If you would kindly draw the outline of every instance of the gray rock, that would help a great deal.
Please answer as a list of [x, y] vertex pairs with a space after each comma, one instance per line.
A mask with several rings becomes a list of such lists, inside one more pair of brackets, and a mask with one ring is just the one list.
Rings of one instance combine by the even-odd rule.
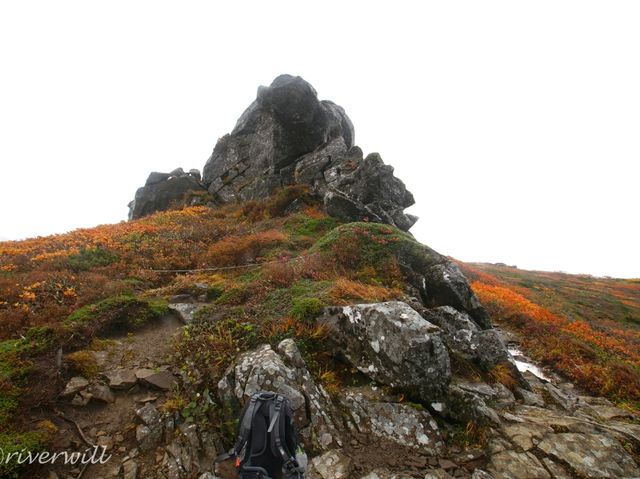
[[387, 385], [417, 392], [426, 401], [442, 396], [446, 391], [451, 375], [448, 353], [441, 339], [440, 329], [423, 318], [413, 309], [404, 302], [394, 302], [326, 308], [324, 314], [317, 320], [330, 328], [329, 337], [337, 352], [344, 356], [353, 366], [373, 379]]
[[157, 184], [162, 182], [165, 181], [171, 177], [171, 174], [167, 173], [155, 172], [151, 172], [153, 173], [150, 173], [146, 181], [145, 186], [149, 186]]
[[335, 159], [343, 157], [347, 153], [348, 149], [342, 137], [338, 137], [323, 147], [308, 154], [300, 158], [295, 165], [294, 174], [294, 182], [298, 183], [314, 185], [318, 180], [324, 185], [324, 171]]
[[537, 458], [536, 456], [529, 452], [520, 453], [512, 450], [507, 450], [493, 455], [487, 468], [490, 473], [497, 479], [552, 479], [547, 471]]
[[234, 413], [233, 417], [253, 394], [260, 391], [272, 391], [285, 395], [290, 401], [295, 421], [301, 436], [307, 447], [318, 448], [322, 450], [343, 445], [332, 419], [333, 410], [330, 399], [326, 392], [314, 382], [293, 340], [288, 339], [281, 342], [278, 347], [279, 354], [268, 345], [263, 345], [253, 350], [240, 354], [218, 383], [218, 395], [223, 404]]
[[197, 179], [189, 175], [185, 176], [173, 176], [163, 181], [145, 186], [137, 190], [134, 200], [130, 204], [129, 219], [135, 219], [146, 216], [158, 211], [164, 211], [174, 207], [183, 207], [189, 205], [194, 195], [195, 194], [207, 192]]
[[147, 386], [166, 391], [171, 389], [176, 384], [176, 380], [173, 374], [165, 370], [157, 371], [146, 369], [140, 369], [135, 372], [135, 374], [138, 380], [143, 384]]
[[605, 435], [565, 433], [550, 435], [538, 444], [538, 448], [548, 455], [567, 464], [581, 477], [595, 478], [610, 477], [640, 477], [640, 469], [617, 441]]
[[111, 403], [115, 402], [115, 397], [113, 393], [109, 387], [101, 384], [98, 384], [93, 386], [90, 390], [90, 392], [93, 398], [99, 401], [107, 403]]
[[464, 422], [473, 421], [483, 424], [490, 424], [497, 425], [501, 424], [500, 418], [495, 410], [487, 405], [482, 395], [476, 392], [462, 388], [457, 385], [451, 385], [445, 399], [445, 406], [441, 412], [444, 416], [455, 421]]
[[[373, 153], [362, 160], [352, 172], [338, 176], [330, 185], [330, 190], [335, 194], [329, 197], [325, 196], [325, 203], [328, 213], [337, 216], [338, 211], [343, 219], [354, 221], [366, 219], [370, 221], [388, 223], [406, 231], [414, 224], [417, 218], [403, 214], [404, 209], [414, 204], [414, 199], [412, 194], [406, 190], [404, 183], [393, 175], [393, 168], [383, 162], [379, 154]], [[337, 204], [338, 198], [349, 200], [353, 206], [349, 209], [344, 208], [338, 209]]]
[[189, 175], [190, 175], [200, 182], [201, 179], [201, 174], [200, 170], [196, 169], [190, 169], [189, 171]]
[[353, 464], [351, 459], [338, 450], [330, 450], [320, 456], [313, 458], [307, 476], [308, 479], [349, 479], [353, 470]]
[[385, 165], [377, 154], [370, 155], [363, 160], [361, 150], [353, 148], [355, 134], [352, 122], [341, 107], [329, 101], [318, 101], [316, 90], [300, 77], [281, 75], [268, 87], [261, 87], [255, 100], [241, 116], [232, 132], [219, 140], [203, 170], [203, 182], [214, 197], [221, 203], [239, 200], [262, 199], [272, 194], [277, 188], [294, 183], [313, 184], [316, 192], [329, 205], [328, 212], [349, 220], [367, 219], [392, 224], [407, 231], [417, 218], [403, 214], [403, 209], [413, 204], [413, 198], [402, 182], [393, 175], [393, 168]]
[[66, 384], [65, 388], [61, 394], [62, 397], [67, 397], [74, 396], [78, 393], [86, 388], [90, 384], [85, 377], [77, 376], [70, 379], [70, 381]]
[[143, 424], [138, 425], [136, 429], [136, 437], [140, 451], [147, 452], [152, 450], [159, 445], [163, 437], [163, 420], [161, 415], [152, 403], [148, 403], [136, 411], [136, 415], [142, 420]]
[[449, 350], [454, 352], [460, 357], [473, 362], [485, 371], [489, 371], [499, 364], [507, 364], [516, 378], [522, 377], [505, 345], [502, 342], [498, 333], [493, 329], [481, 329], [467, 313], [461, 312], [450, 306], [442, 306], [436, 308], [421, 311], [422, 315], [430, 322], [439, 326], [442, 331], [443, 338]]
[[170, 310], [174, 311], [183, 323], [188, 324], [193, 320], [194, 315], [198, 310], [202, 308], [202, 305], [190, 303], [171, 303], [167, 306]]
[[349, 426], [354, 430], [369, 437], [373, 435], [396, 443], [404, 446], [420, 450], [421, 454], [438, 455], [444, 450], [444, 443], [436, 422], [427, 411], [419, 410], [405, 404], [386, 402], [380, 398], [372, 400], [368, 397], [375, 396], [377, 392], [368, 387], [361, 388], [351, 388], [341, 394], [340, 400], [350, 417]]
[[128, 389], [135, 385], [137, 381], [136, 375], [133, 371], [129, 370], [119, 369], [120, 370], [110, 371], [105, 373], [106, 376], [109, 382], [109, 387], [113, 389]]
[[180, 177], [185, 175], [184, 169], [182, 167], [178, 167], [170, 172], [169, 175], [173, 177]]
[[521, 388], [518, 388], [518, 392], [522, 399], [524, 404], [531, 406], [535, 406], [544, 407], [545, 403], [541, 395], [537, 394], [538, 393], [531, 392]]

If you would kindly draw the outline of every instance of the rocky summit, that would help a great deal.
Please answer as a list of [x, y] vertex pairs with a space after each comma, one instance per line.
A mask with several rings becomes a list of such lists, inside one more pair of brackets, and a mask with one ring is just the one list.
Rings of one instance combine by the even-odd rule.
[[[0, 296], [0, 336], [0, 453], [28, 448], [58, 452], [102, 446], [112, 457], [104, 464], [34, 467], [0, 461], [0, 477], [128, 479], [235, 479], [234, 460], [214, 461], [234, 444], [237, 417], [255, 392], [272, 391], [288, 397], [301, 445], [309, 456], [307, 479], [495, 479], [640, 478], [640, 421], [637, 404], [623, 401], [608, 380], [605, 398], [537, 365], [522, 353], [531, 343], [522, 331], [544, 336], [554, 357], [561, 359], [561, 347], [549, 328], [557, 325], [556, 336], [576, 326], [541, 311], [523, 297], [500, 315], [499, 300], [509, 294], [494, 280], [485, 286], [484, 304], [457, 263], [419, 242], [407, 231], [416, 219], [403, 212], [414, 199], [376, 153], [364, 157], [354, 142], [354, 127], [342, 108], [328, 101], [319, 101], [315, 90], [301, 78], [284, 75], [260, 90], [231, 133], [220, 139], [203, 170], [152, 172], [130, 206], [132, 221], [0, 245]], [[585, 339], [569, 344], [582, 355], [562, 364], [575, 372], [592, 371], [607, 354], [635, 352], [612, 341], [590, 349]], [[620, 369], [631, 384], [634, 365]], [[494, 326], [492, 319], [504, 319], [505, 330]], [[542, 317], [543, 325], [532, 322], [533, 312]], [[509, 324], [531, 329], [508, 331]]]
[[308, 185], [321, 200], [330, 215], [348, 220], [363, 220], [391, 224], [407, 232], [418, 218], [404, 213], [404, 209], [414, 204], [414, 199], [401, 180], [394, 176], [392, 167], [384, 164], [379, 154], [372, 153], [364, 157], [361, 149], [355, 145], [355, 131], [352, 123], [343, 108], [328, 100], [319, 100], [315, 89], [300, 76], [280, 75], [268, 87], [260, 86], [256, 98], [240, 117], [231, 133], [219, 139], [203, 170], [202, 179], [197, 176], [185, 178], [174, 174], [152, 173], [144, 187], [140, 188], [130, 206], [130, 219], [139, 218], [153, 212], [204, 201], [201, 194], [205, 189], [209, 194], [207, 200], [212, 206], [233, 202], [265, 199], [279, 189], [293, 184]]

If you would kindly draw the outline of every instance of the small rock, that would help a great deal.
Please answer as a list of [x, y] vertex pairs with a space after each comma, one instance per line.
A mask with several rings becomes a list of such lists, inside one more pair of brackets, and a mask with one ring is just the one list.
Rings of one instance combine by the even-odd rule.
[[115, 397], [113, 393], [109, 387], [105, 385], [99, 384], [92, 387], [90, 391], [94, 399], [103, 402], [107, 403], [111, 403], [115, 402]]
[[446, 459], [439, 459], [439, 464], [441, 469], [443, 469], [447, 471], [454, 469], [458, 466], [457, 465], [451, 461]]
[[113, 448], [114, 444], [113, 438], [109, 436], [102, 436], [97, 439], [96, 445], [100, 447], [104, 447], [106, 451], [110, 451]]
[[137, 479], [138, 467], [136, 462], [130, 459], [123, 463], [123, 479]]
[[89, 384], [88, 380], [81, 376], [77, 376], [72, 378], [67, 384], [64, 390], [61, 395], [63, 397], [67, 397], [74, 396], [82, 390], [86, 388]]
[[139, 397], [134, 400], [138, 403], [143, 403], [152, 402], [158, 399], [158, 397], [157, 395], [147, 394], [147, 395], [140, 397]]
[[137, 379], [133, 371], [120, 369], [115, 371], [107, 372], [106, 375], [109, 382], [109, 387], [116, 389], [128, 389], [136, 384]]
[[80, 393], [75, 396], [71, 402], [72, 405], [80, 407], [85, 406], [88, 404], [92, 397], [92, 394], [87, 391], [82, 390], [84, 391], [80, 391]]
[[144, 384], [162, 390], [169, 390], [176, 384], [176, 380], [173, 374], [166, 370], [157, 372], [144, 369], [142, 370], [136, 371], [136, 377]]
[[195, 304], [183, 301], [177, 302], [172, 302], [167, 306], [170, 310], [174, 311], [183, 323], [188, 324], [193, 320], [194, 313], [201, 309], [202, 305]]

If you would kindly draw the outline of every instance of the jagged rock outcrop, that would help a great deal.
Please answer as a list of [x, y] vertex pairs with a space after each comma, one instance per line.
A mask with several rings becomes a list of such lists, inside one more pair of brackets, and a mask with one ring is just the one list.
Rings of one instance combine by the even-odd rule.
[[393, 175], [393, 168], [384, 164], [377, 153], [363, 158], [362, 150], [354, 146], [355, 135], [353, 125], [343, 109], [330, 101], [319, 101], [315, 89], [300, 77], [281, 75], [275, 79], [269, 87], [259, 87], [257, 98], [241, 116], [232, 132], [219, 140], [203, 171], [203, 181], [213, 196], [220, 202], [266, 198], [280, 187], [292, 184], [309, 184], [324, 201], [327, 212], [331, 215], [350, 220], [366, 219], [395, 225], [407, 231], [417, 219], [402, 211], [414, 203], [413, 197], [398, 178]]
[[256, 99], [239, 118], [232, 132], [219, 139], [203, 170], [202, 179], [197, 169], [185, 174], [181, 168], [169, 173], [151, 173], [145, 186], [139, 189], [130, 207], [129, 219], [133, 219], [166, 209], [173, 205], [191, 205], [190, 193], [208, 190], [214, 203], [221, 204], [237, 201], [264, 199], [282, 187], [294, 184], [309, 185], [323, 202], [328, 214], [348, 220], [363, 220], [393, 224], [406, 232], [418, 219], [403, 212], [414, 203], [413, 195], [406, 190], [404, 183], [394, 176], [392, 167], [384, 164], [377, 152], [364, 157], [362, 150], [354, 145], [355, 133], [353, 125], [343, 108], [330, 101], [320, 101], [314, 88], [299, 76], [280, 75], [268, 87], [260, 86]]
[[137, 190], [133, 201], [129, 203], [129, 219], [136, 219], [160, 211], [198, 204], [207, 190], [200, 182], [201, 176], [199, 170], [193, 169], [186, 174], [182, 168], [178, 168], [169, 173], [151, 172], [144, 186]]
[[449, 358], [438, 327], [428, 322], [406, 303], [396, 301], [387, 303], [367, 304], [327, 308], [322, 316], [317, 320], [329, 328], [331, 341], [341, 355], [362, 373], [381, 383], [416, 393], [425, 401], [433, 400], [441, 396], [446, 390], [451, 374]]

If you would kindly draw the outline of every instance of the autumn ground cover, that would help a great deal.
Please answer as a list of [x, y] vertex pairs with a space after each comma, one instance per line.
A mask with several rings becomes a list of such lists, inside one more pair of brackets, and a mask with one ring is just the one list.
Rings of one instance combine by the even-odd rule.
[[640, 281], [520, 270], [516, 268], [486, 264], [459, 264], [472, 283], [472, 287], [495, 321], [520, 333], [524, 348], [530, 355], [581, 386], [591, 393], [604, 396], [635, 409], [640, 409]]
[[[198, 312], [199, 320], [184, 328], [175, 345], [175, 363], [182, 368], [188, 380], [166, 405], [178, 409], [189, 407], [196, 392], [214, 384], [237, 352], [264, 341], [275, 345], [285, 337], [295, 337], [312, 370], [328, 389], [336, 389], [336, 372], [326, 363], [331, 360], [321, 344], [326, 331], [310, 320], [327, 305], [390, 300], [402, 296], [400, 271], [394, 261], [394, 247], [414, 240], [394, 228], [380, 224], [356, 223], [345, 225], [327, 216], [302, 187], [287, 188], [265, 202], [253, 202], [216, 209], [197, 207], [159, 213], [139, 220], [76, 230], [66, 234], [0, 243], [0, 445], [6, 453], [16, 449], [35, 449], [46, 442], [49, 424], [29, 422], [27, 412], [53, 406], [66, 378], [74, 371], [89, 374], [94, 369], [86, 350], [97, 348], [112, 331], [132, 331], [167, 314], [167, 299], [181, 293], [205, 294], [209, 305]], [[60, 348], [64, 357], [58, 373], [55, 369]], [[286, 208], [296, 199], [298, 208], [292, 212]]]

